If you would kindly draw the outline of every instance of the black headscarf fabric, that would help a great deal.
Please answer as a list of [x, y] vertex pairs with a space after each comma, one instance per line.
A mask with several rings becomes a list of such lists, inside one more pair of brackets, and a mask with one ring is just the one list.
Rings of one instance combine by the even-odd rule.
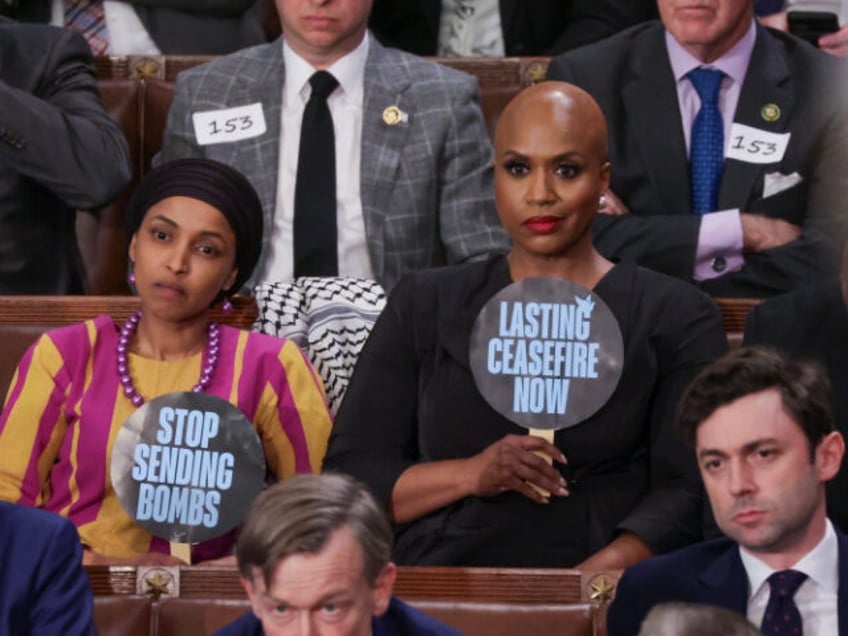
[[228, 221], [236, 238], [236, 265], [239, 274], [230, 291], [238, 291], [251, 275], [260, 255], [263, 230], [263, 215], [261, 203], [256, 192], [246, 177], [231, 167], [213, 160], [200, 158], [188, 158], [173, 161], [153, 169], [145, 176], [136, 189], [126, 212], [125, 229], [128, 240], [136, 233], [147, 211], [158, 202], [173, 196], [189, 197], [202, 201], [218, 209]]

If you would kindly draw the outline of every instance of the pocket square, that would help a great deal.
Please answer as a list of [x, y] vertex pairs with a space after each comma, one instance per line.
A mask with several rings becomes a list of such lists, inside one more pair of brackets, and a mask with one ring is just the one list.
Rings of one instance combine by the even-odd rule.
[[799, 173], [795, 172], [788, 175], [783, 174], [779, 172], [764, 174], [764, 182], [762, 198], [770, 197], [790, 188], [803, 181], [803, 177]]

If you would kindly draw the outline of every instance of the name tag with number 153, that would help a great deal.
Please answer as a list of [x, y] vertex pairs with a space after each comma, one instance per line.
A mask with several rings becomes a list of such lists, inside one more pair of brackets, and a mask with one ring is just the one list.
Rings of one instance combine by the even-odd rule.
[[774, 133], [738, 123], [734, 123], [731, 128], [730, 137], [725, 157], [749, 163], [764, 164], [776, 163], [782, 161], [792, 133]]
[[225, 109], [192, 113], [192, 117], [197, 143], [203, 145], [234, 142], [259, 136], [266, 132], [266, 124], [261, 103], [257, 103]]

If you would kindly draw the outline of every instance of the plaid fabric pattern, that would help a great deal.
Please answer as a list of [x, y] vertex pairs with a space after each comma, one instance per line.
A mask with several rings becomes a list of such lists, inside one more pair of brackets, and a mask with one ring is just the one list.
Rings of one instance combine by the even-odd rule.
[[[479, 93], [476, 79], [433, 62], [380, 46], [372, 37], [365, 72], [361, 151], [360, 195], [370, 258], [375, 278], [388, 292], [405, 273], [435, 266], [485, 258], [490, 252], [507, 252], [510, 242], [498, 219], [493, 200], [493, 152], [479, 106]], [[206, 157], [231, 165], [247, 176], [258, 192], [266, 216], [262, 256], [251, 283], [258, 284], [269, 252], [276, 202], [282, 87], [285, 77], [281, 41], [237, 51], [181, 73], [176, 80], [161, 151], [154, 163], [164, 163], [182, 157]], [[192, 117], [193, 113], [258, 103], [262, 104], [267, 130], [263, 135], [238, 142], [198, 145]], [[393, 105], [407, 115], [406, 120], [390, 126], [383, 119], [383, 111]]]
[[386, 298], [383, 288], [376, 282], [366, 279], [335, 277], [302, 277], [290, 282], [265, 283], [256, 287], [255, 292], [259, 313], [252, 330], [294, 341], [304, 352], [323, 381], [331, 413], [335, 414], [340, 405], [361, 350], [377, 318], [385, 306]]
[[105, 20], [103, 0], [64, 0], [64, 19], [66, 27], [82, 34], [86, 39], [95, 55], [105, 54], [109, 45], [109, 38]]

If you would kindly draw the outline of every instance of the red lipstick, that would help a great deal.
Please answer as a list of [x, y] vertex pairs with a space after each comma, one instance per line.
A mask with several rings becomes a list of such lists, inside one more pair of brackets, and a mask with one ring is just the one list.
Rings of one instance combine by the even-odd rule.
[[523, 225], [533, 232], [540, 234], [546, 234], [551, 233], [557, 230], [563, 221], [562, 217], [550, 216], [536, 216], [530, 218], [523, 222]]

